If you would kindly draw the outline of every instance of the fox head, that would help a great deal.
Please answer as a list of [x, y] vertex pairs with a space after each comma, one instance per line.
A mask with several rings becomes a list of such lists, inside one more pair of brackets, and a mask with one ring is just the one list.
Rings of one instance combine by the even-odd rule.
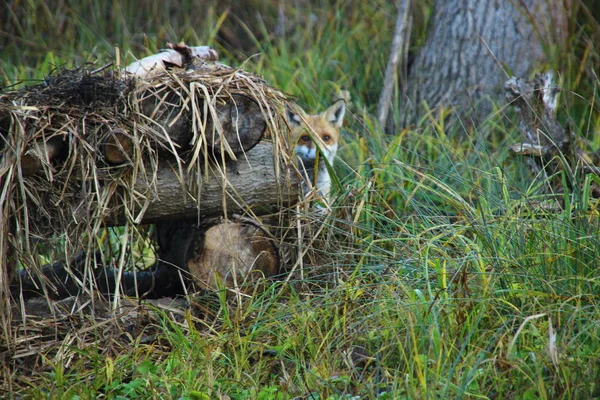
[[318, 149], [321, 149], [323, 155], [326, 157], [330, 164], [333, 164], [338, 147], [339, 137], [339, 130], [342, 126], [345, 113], [345, 101], [341, 98], [323, 112], [313, 115], [308, 115], [300, 108], [297, 112], [289, 107], [286, 107], [287, 120], [292, 130], [291, 135], [295, 148], [296, 155], [300, 157], [305, 164], [313, 164], [317, 157]]

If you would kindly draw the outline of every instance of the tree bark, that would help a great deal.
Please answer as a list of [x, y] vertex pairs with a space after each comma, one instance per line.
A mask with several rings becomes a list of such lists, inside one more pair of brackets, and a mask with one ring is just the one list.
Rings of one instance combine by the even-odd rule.
[[[155, 183], [149, 179], [138, 178], [132, 190], [145, 195], [146, 201], [142, 204], [136, 204], [131, 211], [135, 216], [141, 213], [135, 223], [145, 224], [168, 220], [199, 219], [251, 210], [258, 216], [278, 211], [282, 207], [289, 207], [298, 200], [298, 177], [282, 164], [277, 175], [273, 143], [261, 142], [251, 151], [236, 161], [227, 160], [208, 163], [209, 171], [199, 171], [199, 176], [191, 176], [184, 170], [181, 176], [174, 161], [159, 160]], [[106, 222], [110, 225], [122, 225], [126, 220], [125, 211], [122, 206], [114, 214], [107, 217]]]
[[510, 0], [436, 0], [429, 35], [409, 69], [408, 82], [405, 89], [403, 109], [405, 114], [404, 123], [408, 125], [417, 121], [427, 110], [442, 107], [459, 108], [461, 116], [471, 112], [475, 125], [492, 111], [492, 101], [501, 100], [503, 93], [503, 84], [510, 75], [527, 76], [546, 59], [549, 52], [559, 51], [565, 46], [567, 35], [567, 16], [571, 0]]

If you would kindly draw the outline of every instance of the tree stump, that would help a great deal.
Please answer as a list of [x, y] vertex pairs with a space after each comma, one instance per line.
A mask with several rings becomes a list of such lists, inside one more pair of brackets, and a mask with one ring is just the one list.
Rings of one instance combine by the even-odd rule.
[[[535, 176], [540, 175], [544, 177], [544, 191], [550, 193], [563, 193], [563, 180], [560, 171], [566, 171], [567, 182], [571, 186], [578, 181], [583, 181], [583, 177], [576, 174], [592, 174], [600, 177], [600, 152], [582, 148], [586, 143], [578, 140], [571, 130], [563, 128], [557, 119], [556, 115], [560, 88], [555, 85], [553, 72], [549, 71], [543, 74], [537, 74], [533, 80], [513, 77], [506, 81], [504, 87], [507, 99], [517, 112], [519, 117], [519, 130], [524, 142], [512, 145], [509, 149], [512, 155], [526, 157], [526, 161]], [[600, 187], [595, 183], [591, 183], [591, 193], [594, 198], [600, 197]]]

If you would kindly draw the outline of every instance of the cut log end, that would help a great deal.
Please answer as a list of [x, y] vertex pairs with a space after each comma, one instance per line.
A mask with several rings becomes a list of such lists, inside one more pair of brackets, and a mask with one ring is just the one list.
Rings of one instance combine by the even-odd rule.
[[212, 226], [203, 232], [196, 249], [195, 255], [187, 262], [187, 266], [197, 286], [206, 290], [217, 290], [221, 288], [240, 289], [245, 292], [251, 292], [255, 290], [257, 281], [276, 275], [279, 270], [279, 260], [277, 248], [264, 230], [259, 226], [249, 222], [223, 221]]
[[61, 137], [55, 137], [44, 141], [37, 141], [30, 146], [22, 157], [21, 162], [22, 171], [25, 176], [40, 174], [44, 171], [44, 166], [50, 167], [56, 159], [60, 157], [61, 153], [65, 150], [66, 144]]
[[102, 144], [102, 152], [107, 163], [113, 165], [117, 165], [129, 162], [133, 159], [134, 148], [134, 144], [132, 140], [124, 130], [118, 128], [112, 130], [110, 134], [107, 136]]
[[213, 120], [209, 119], [207, 126], [207, 143], [213, 152], [218, 152], [224, 144], [223, 139], [226, 141], [228, 146], [235, 155], [239, 155], [252, 149], [261, 140], [266, 129], [266, 120], [258, 104], [248, 97], [239, 95], [233, 95], [230, 101], [216, 107], [217, 117], [223, 131], [222, 135], [217, 134], [217, 130], [213, 128], [214, 124]]

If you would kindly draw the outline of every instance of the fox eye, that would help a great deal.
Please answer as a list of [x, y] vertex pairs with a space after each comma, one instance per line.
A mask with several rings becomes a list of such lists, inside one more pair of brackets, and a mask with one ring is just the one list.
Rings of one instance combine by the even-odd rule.
[[326, 142], [330, 141], [331, 137], [328, 135], [324, 135], [322, 138], [323, 141]]
[[305, 135], [301, 136], [300, 140], [303, 142], [308, 142], [310, 141], [310, 137], [308, 135]]

